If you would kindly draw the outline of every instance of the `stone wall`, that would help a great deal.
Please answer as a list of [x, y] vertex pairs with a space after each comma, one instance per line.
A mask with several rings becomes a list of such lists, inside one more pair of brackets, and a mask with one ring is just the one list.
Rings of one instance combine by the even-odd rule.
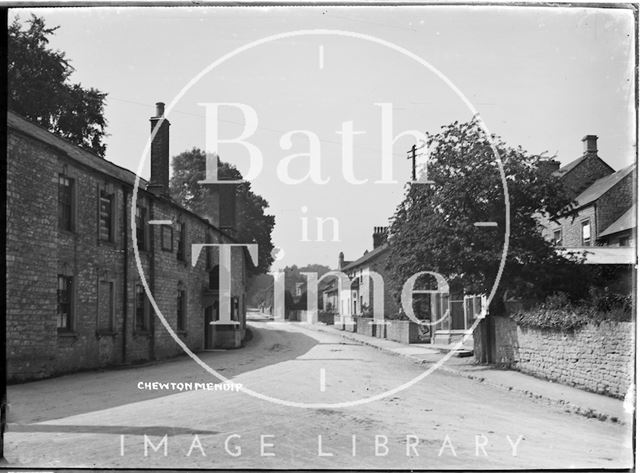
[[531, 375], [594, 392], [620, 398], [625, 396], [633, 380], [633, 368], [635, 348], [635, 325], [631, 322], [602, 322], [598, 324], [588, 324], [578, 329], [566, 332], [546, 329], [520, 327], [511, 319], [504, 317], [494, 317], [496, 339], [494, 359], [497, 364], [509, 367]]
[[[8, 380], [13, 381], [35, 379], [79, 370], [176, 356], [183, 352], [149, 306], [148, 327], [140, 331], [135, 328], [135, 288], [141, 279], [132, 248], [130, 219], [133, 174], [78, 149], [41, 129], [26, 125], [13, 118], [18, 127], [9, 129], [7, 155], [6, 277], [7, 281], [6, 305]], [[177, 225], [173, 225], [172, 243], [169, 249], [162, 249], [161, 227], [148, 225], [147, 248], [139, 251], [141, 267], [159, 308], [173, 330], [177, 329], [177, 297], [179, 288], [186, 291], [186, 327], [177, 334], [193, 352], [204, 349], [205, 334], [205, 301], [203, 294], [209, 283], [209, 271], [219, 260], [217, 248], [208, 259], [204, 249], [195, 266], [191, 265], [191, 243], [229, 243], [233, 241], [202, 219], [171, 202], [140, 189], [137, 197], [147, 210], [147, 220], [158, 219], [185, 223], [186, 254], [183, 260], [177, 256], [178, 238]], [[231, 296], [237, 298], [242, 337], [245, 324], [245, 251], [237, 247], [232, 249], [231, 266], [232, 271]], [[73, 179], [72, 231], [58, 229], [58, 174], [63, 174]], [[57, 294], [58, 274], [72, 277], [71, 325], [68, 330], [57, 330]], [[101, 241], [98, 222], [99, 199], [101, 189], [114, 196], [112, 241]]]
[[561, 229], [562, 233], [562, 246], [567, 247], [582, 247], [582, 223], [588, 219], [590, 226], [591, 242], [589, 246], [595, 246], [596, 234], [596, 212], [594, 204], [581, 209], [566, 217], [559, 218], [557, 222], [550, 222], [543, 232], [543, 236], [548, 240], [552, 240], [554, 231]]
[[564, 185], [571, 190], [573, 198], [578, 195], [590, 185], [597, 180], [614, 172], [607, 164], [594, 153], [589, 153], [581, 162], [563, 176]]

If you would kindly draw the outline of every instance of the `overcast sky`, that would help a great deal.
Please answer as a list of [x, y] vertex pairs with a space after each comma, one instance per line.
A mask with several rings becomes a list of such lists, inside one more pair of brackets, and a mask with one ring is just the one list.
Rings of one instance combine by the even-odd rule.
[[[61, 25], [50, 45], [66, 52], [76, 70], [71, 80], [108, 92], [106, 115], [108, 120], [107, 159], [136, 171], [149, 135], [149, 121], [158, 100], [168, 103], [202, 70], [227, 53], [261, 38], [296, 30], [331, 29], [370, 35], [410, 51], [436, 68], [470, 100], [490, 130], [513, 146], [520, 145], [532, 153], [548, 151], [565, 164], [582, 154], [581, 138], [587, 134], [598, 134], [600, 156], [616, 170], [632, 162], [635, 151], [633, 95], [633, 18], [631, 10], [572, 8], [494, 7], [430, 7], [252, 8], [110, 8], [37, 10], [50, 26]], [[382, 175], [381, 108], [375, 103], [392, 103], [394, 133], [410, 129], [435, 131], [454, 120], [470, 120], [472, 113], [448, 85], [425, 66], [389, 47], [359, 38], [315, 34], [272, 41], [240, 53], [207, 74], [184, 95], [170, 114], [172, 156], [192, 147], [205, 147], [205, 124], [203, 102], [229, 102], [247, 104], [258, 113], [258, 129], [248, 140], [262, 151], [265, 167], [253, 183], [254, 191], [266, 198], [275, 217], [274, 243], [285, 251], [285, 258], [276, 265], [319, 263], [335, 267], [339, 251], [344, 251], [346, 259], [355, 259], [372, 246], [372, 227], [385, 225], [401, 200], [410, 169], [404, 156], [414, 140], [410, 136], [399, 139], [393, 148], [395, 184], [376, 184]], [[294, 136], [289, 150], [281, 146], [282, 135], [293, 130], [307, 130], [319, 136], [321, 175], [328, 183], [285, 184], [278, 178], [276, 166], [292, 154], [307, 152], [310, 144], [303, 135]], [[352, 185], [343, 177], [341, 136], [336, 133], [345, 121], [353, 121], [355, 130], [365, 132], [354, 137], [354, 176], [366, 184]], [[241, 111], [228, 108], [220, 111], [220, 138], [236, 137], [246, 128]], [[316, 217], [335, 217], [339, 223], [339, 242], [332, 240], [331, 224], [325, 227], [324, 241], [303, 241], [302, 217], [308, 217], [309, 240], [316, 240]], [[249, 158], [240, 145], [221, 145], [222, 159], [234, 163], [246, 174]], [[309, 169], [294, 160], [288, 170], [293, 178], [304, 176]], [[28, 16], [29, 10], [14, 10], [13, 15]], [[148, 177], [148, 161], [141, 176]]]

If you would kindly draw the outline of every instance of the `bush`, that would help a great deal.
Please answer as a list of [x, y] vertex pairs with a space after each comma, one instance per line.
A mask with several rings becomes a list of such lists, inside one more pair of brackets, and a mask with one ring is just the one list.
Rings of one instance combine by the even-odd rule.
[[564, 331], [574, 330], [591, 322], [597, 324], [603, 321], [613, 321], [624, 322], [632, 320], [633, 306], [632, 297], [619, 294], [605, 293], [597, 295], [593, 294], [589, 301], [583, 301], [579, 303], [572, 303], [567, 295], [563, 293], [556, 293], [548, 297], [543, 304], [531, 309], [518, 311], [509, 316], [521, 326]]

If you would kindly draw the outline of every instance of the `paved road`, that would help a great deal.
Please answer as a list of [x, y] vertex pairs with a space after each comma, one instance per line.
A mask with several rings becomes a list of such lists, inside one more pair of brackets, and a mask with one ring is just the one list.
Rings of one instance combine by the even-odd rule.
[[[284, 405], [230, 391], [159, 391], [139, 390], [138, 382], [208, 383], [215, 380], [186, 356], [169, 362], [131, 369], [85, 373], [9, 387], [10, 423], [5, 439], [5, 455], [11, 465], [55, 467], [270, 468], [562, 468], [629, 467], [631, 459], [630, 427], [586, 418], [538, 404], [533, 400], [438, 371], [411, 387], [373, 402], [347, 407], [302, 408]], [[301, 325], [256, 321], [251, 324], [254, 337], [244, 349], [203, 353], [202, 360], [233, 381], [259, 393], [291, 403], [327, 403], [354, 402], [398, 387], [423, 373], [425, 368], [366, 346], [351, 343], [334, 334], [322, 333]]]

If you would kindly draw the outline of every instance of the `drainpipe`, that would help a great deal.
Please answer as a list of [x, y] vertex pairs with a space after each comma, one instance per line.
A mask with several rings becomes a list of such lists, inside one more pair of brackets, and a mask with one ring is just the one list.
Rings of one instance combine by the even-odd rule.
[[[149, 286], [151, 294], [155, 294], [155, 249], [154, 226], [149, 224], [149, 231], [148, 235], [149, 239], [149, 252], [150, 256], [149, 271]], [[155, 360], [155, 312], [152, 306], [151, 309], [152, 312], [149, 317], [150, 329], [150, 341], [149, 345], [150, 349], [150, 361]], [[153, 199], [149, 198], [149, 220], [154, 220], [153, 203]]]
[[122, 221], [123, 227], [123, 249], [124, 255], [123, 286], [123, 304], [122, 308], [123, 314], [122, 337], [122, 363], [126, 365], [127, 359], [127, 335], [128, 313], [128, 258], [129, 244], [127, 211], [128, 205], [128, 193], [126, 188], [122, 185], [123, 197]]

